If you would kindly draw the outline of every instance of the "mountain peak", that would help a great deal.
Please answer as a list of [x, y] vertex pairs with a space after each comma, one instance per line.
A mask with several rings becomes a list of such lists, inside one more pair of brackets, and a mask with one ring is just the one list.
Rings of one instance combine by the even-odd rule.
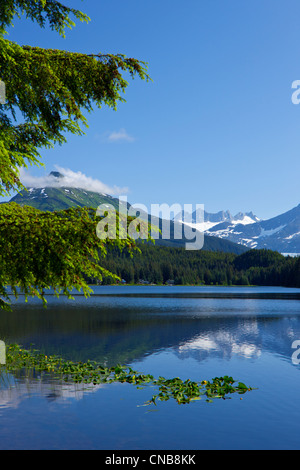
[[50, 176], [52, 176], [56, 178], [64, 178], [64, 175], [58, 171], [51, 171], [49, 175]]

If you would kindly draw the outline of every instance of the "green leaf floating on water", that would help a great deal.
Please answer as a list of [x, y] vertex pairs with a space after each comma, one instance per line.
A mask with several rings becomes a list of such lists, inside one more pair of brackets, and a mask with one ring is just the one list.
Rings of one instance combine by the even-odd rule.
[[34, 349], [28, 350], [21, 348], [18, 344], [13, 344], [6, 347], [6, 364], [0, 366], [0, 371], [12, 372], [33, 370], [50, 374], [67, 382], [89, 384], [93, 385], [116, 382], [133, 384], [139, 389], [143, 388], [148, 385], [157, 387], [157, 392], [146, 404], [152, 404], [156, 405], [156, 401], [166, 401], [173, 398], [178, 404], [187, 404], [191, 402], [205, 397], [209, 403], [215, 398], [230, 398], [230, 395], [234, 393], [243, 394], [254, 389], [241, 382], [236, 382], [231, 376], [215, 377], [211, 381], [203, 380], [200, 382], [195, 382], [188, 379], [184, 381], [178, 377], [169, 379], [160, 376], [157, 380], [150, 374], [142, 374], [127, 366], [118, 365], [114, 367], [108, 368], [94, 361], [79, 362], [66, 361], [57, 356], [47, 356]]

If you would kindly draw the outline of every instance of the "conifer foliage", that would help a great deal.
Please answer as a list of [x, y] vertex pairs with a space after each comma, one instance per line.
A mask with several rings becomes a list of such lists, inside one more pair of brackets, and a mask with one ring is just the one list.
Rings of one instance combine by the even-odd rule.
[[[78, 10], [67, 7], [55, 0], [0, 0], [0, 78], [5, 84], [6, 92], [5, 103], [0, 104], [0, 196], [7, 195], [12, 191], [24, 189], [19, 174], [19, 169], [33, 164], [42, 165], [40, 149], [64, 143], [68, 132], [79, 135], [84, 133], [82, 127], [88, 126], [84, 113], [106, 105], [116, 110], [118, 102], [125, 101], [123, 95], [128, 84], [123, 75], [148, 80], [147, 67], [145, 63], [121, 54], [85, 54], [20, 45], [7, 39], [6, 34], [15, 17], [24, 17], [35, 22], [42, 28], [47, 26], [64, 37], [66, 28], [74, 26], [73, 19], [88, 22], [88, 16]], [[0, 257], [1, 273], [0, 280], [1, 308], [8, 308], [6, 285], [12, 285], [14, 295], [21, 291], [28, 295], [36, 295], [42, 298], [44, 289], [50, 287], [68, 293], [70, 288], [82, 288], [88, 294], [88, 288], [83, 279], [83, 274], [101, 276], [101, 269], [97, 262], [97, 253], [104, 253], [105, 241], [96, 238], [96, 214], [86, 209], [49, 214], [12, 204], [2, 204], [0, 212]], [[132, 240], [115, 241], [119, 246], [132, 245]]]
[[[74, 24], [70, 17], [72, 15], [82, 21], [88, 21], [88, 17], [79, 11], [65, 7], [56, 1], [42, 0], [2, 0], [0, 11], [0, 79], [6, 83], [6, 103], [0, 106], [0, 145], [1, 159], [0, 176], [1, 180], [0, 195], [12, 190], [19, 190], [23, 188], [19, 178], [18, 169], [29, 164], [37, 164], [41, 163], [39, 147], [51, 147], [55, 143], [63, 144], [66, 140], [65, 132], [81, 135], [83, 132], [82, 127], [87, 125], [83, 112], [92, 111], [93, 106], [100, 107], [105, 105], [116, 109], [117, 103], [124, 100], [122, 94], [129, 83], [122, 76], [126, 72], [132, 77], [137, 75], [142, 79], [149, 79], [146, 69], [146, 64], [134, 58], [128, 58], [121, 54], [82, 54], [59, 50], [19, 45], [5, 38], [6, 28], [12, 24], [13, 17], [22, 13], [42, 27], [48, 22], [51, 28], [64, 35], [66, 26], [70, 28]], [[17, 122], [17, 110], [22, 116], [22, 122]]]

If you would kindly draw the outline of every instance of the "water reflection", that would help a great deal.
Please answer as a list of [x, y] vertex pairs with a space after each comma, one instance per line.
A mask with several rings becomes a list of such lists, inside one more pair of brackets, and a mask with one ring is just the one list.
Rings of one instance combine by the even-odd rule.
[[0, 412], [6, 409], [12, 408], [17, 409], [25, 399], [36, 397], [43, 397], [49, 403], [54, 402], [58, 404], [65, 404], [72, 401], [78, 401], [82, 399], [86, 393], [95, 393], [101, 388], [105, 387], [107, 385], [87, 385], [83, 384], [67, 383], [62, 380], [55, 379], [48, 375], [41, 375], [38, 377], [32, 375], [20, 376], [19, 374], [15, 375], [11, 373], [1, 372], [0, 375]]
[[290, 360], [292, 352], [291, 348], [292, 342], [300, 337], [300, 316], [285, 316], [272, 314], [272, 316], [264, 317], [255, 317], [243, 319], [219, 319], [218, 325], [208, 325], [205, 327], [200, 326], [198, 333], [187, 341], [183, 342], [176, 348], [177, 354], [183, 357], [192, 357], [200, 361], [207, 359], [209, 357], [217, 357], [229, 360], [234, 356], [238, 356], [242, 358], [253, 359], [260, 357], [263, 352], [279, 355], [282, 359], [286, 359]]
[[208, 333], [204, 332], [197, 335], [188, 341], [180, 345], [177, 349], [178, 356], [187, 357], [191, 356], [200, 361], [210, 356], [221, 357], [224, 359], [228, 359], [235, 355], [250, 359], [261, 356], [263, 345], [259, 323], [256, 318], [236, 323], [235, 329], [233, 325], [228, 329], [225, 325]]
[[[299, 290], [282, 290], [278, 292], [250, 291], [248, 297], [241, 299], [241, 294], [246, 295], [247, 291], [237, 291], [237, 295], [229, 288], [230, 298], [218, 298], [213, 291], [210, 297], [181, 297], [182, 290], [177, 291], [173, 288], [172, 297], [163, 295], [151, 296], [148, 288], [146, 297], [142, 294], [146, 291], [130, 292], [128, 296], [115, 295], [116, 290], [111, 290], [109, 295], [96, 295], [89, 299], [77, 295], [74, 301], [49, 298], [48, 309], [44, 309], [39, 302], [25, 303], [21, 300], [15, 304], [13, 312], [1, 312], [0, 327], [0, 337], [5, 338], [6, 342], [17, 342], [27, 347], [31, 344], [49, 354], [58, 354], [73, 361], [92, 359], [110, 366], [120, 363], [127, 364], [159, 351], [171, 349], [181, 357], [193, 357], [199, 361], [212, 357], [229, 358], [236, 355], [246, 358], [259, 357], [264, 350], [287, 358], [291, 358], [291, 345], [294, 340], [300, 339], [300, 303], [293, 297], [299, 294]], [[276, 298], [252, 298], [259, 294], [276, 295]]]
[[[299, 448], [300, 403], [297, 392], [300, 384], [299, 368], [292, 364], [293, 342], [300, 339], [300, 317], [299, 290], [251, 289], [236, 290], [222, 288], [215, 293], [209, 288], [201, 295], [202, 290], [195, 289], [195, 295], [187, 295], [192, 289], [167, 290], [167, 297], [163, 289], [155, 288], [155, 295], [148, 289], [126, 290], [127, 296], [118, 295], [125, 289], [105, 289], [88, 300], [76, 295], [75, 301], [49, 299], [47, 311], [36, 300], [25, 304], [21, 297], [11, 312], [0, 312], [0, 338], [7, 343], [17, 342], [27, 348], [31, 343], [47, 355], [55, 354], [74, 361], [92, 359], [110, 366], [118, 363], [126, 364], [155, 376], [170, 374], [195, 379], [212, 377], [227, 372], [259, 389], [245, 401], [235, 400], [225, 407], [223, 403], [212, 406], [190, 406], [174, 410], [172, 403], [163, 404], [158, 413], [146, 413], [145, 407], [136, 407], [150, 398], [149, 390], [137, 391], [127, 384], [84, 386], [55, 380], [48, 374], [37, 375], [4, 374], [0, 376], [0, 412], [2, 427], [0, 431], [0, 448], [105, 448], [116, 449], [137, 447], [146, 448], [190, 448], [249, 448], [272, 447]], [[231, 432], [226, 431], [230, 422]], [[205, 421], [205, 427], [198, 425]]]

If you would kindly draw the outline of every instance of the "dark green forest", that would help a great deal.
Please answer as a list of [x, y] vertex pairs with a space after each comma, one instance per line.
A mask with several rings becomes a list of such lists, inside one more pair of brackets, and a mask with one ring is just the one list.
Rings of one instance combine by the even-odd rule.
[[[136, 253], [131, 257], [127, 251], [121, 252], [116, 248], [109, 250], [105, 259], [101, 259], [101, 265], [121, 278], [123, 283], [132, 284], [149, 284], [200, 285], [252, 285], [300, 287], [300, 258], [286, 257], [277, 252], [264, 249], [260, 250], [250, 250], [240, 255], [232, 253], [216, 252], [200, 250], [194, 251], [187, 251], [183, 248], [156, 246], [149, 244], [139, 244], [141, 253]], [[104, 277], [102, 284], [109, 284], [113, 282], [110, 277]], [[92, 284], [97, 280], [90, 279]]]

